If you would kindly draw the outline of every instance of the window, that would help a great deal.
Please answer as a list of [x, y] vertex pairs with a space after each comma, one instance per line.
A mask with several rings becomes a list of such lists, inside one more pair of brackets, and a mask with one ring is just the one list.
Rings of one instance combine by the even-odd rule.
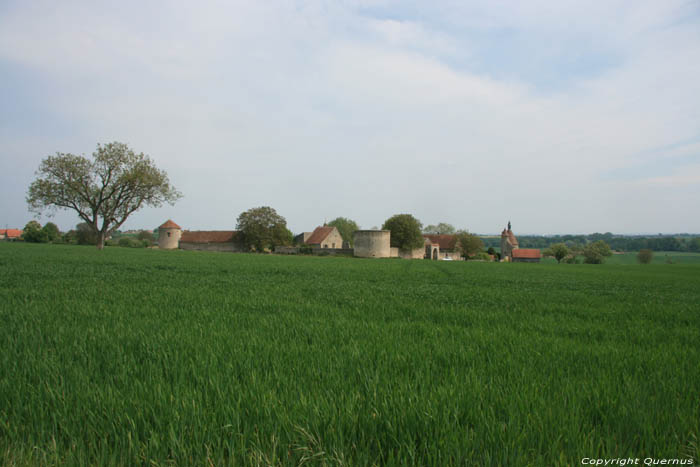
[[335, 248], [335, 243], [332, 243], [332, 248]]
[[171, 237], [171, 232], [167, 232], [167, 236], [170, 237]]

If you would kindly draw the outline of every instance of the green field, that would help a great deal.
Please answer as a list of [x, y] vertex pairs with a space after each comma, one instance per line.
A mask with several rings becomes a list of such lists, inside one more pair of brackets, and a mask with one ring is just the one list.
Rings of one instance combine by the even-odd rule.
[[700, 458], [700, 263], [576, 265], [473, 263], [209, 253], [131, 249], [0, 243], [0, 463], [4, 465], [247, 465], [266, 464], [357, 465], [579, 465], [582, 457]]

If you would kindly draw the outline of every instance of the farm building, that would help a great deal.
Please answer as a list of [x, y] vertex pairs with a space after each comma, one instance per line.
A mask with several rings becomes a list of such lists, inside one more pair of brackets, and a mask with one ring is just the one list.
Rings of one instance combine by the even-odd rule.
[[243, 251], [235, 241], [237, 231], [192, 231], [184, 230], [177, 224], [170, 219], [158, 227], [159, 238], [158, 243], [160, 249], [176, 249], [193, 250], [216, 251]]
[[[461, 260], [462, 258], [461, 254], [457, 247], [457, 236], [449, 234], [426, 234], [422, 236], [433, 246], [437, 246], [437, 257], [434, 256], [434, 252], [429, 256], [425, 256], [434, 259], [442, 259]], [[426, 251], [427, 253], [427, 246]]]
[[308, 237], [306, 233], [300, 234], [305, 236], [303, 243], [312, 247], [329, 248], [335, 249], [336, 248], [343, 248], [343, 240], [337, 228], [325, 225], [317, 227]]
[[179, 247], [179, 243], [182, 232], [182, 228], [171, 220], [169, 220], [158, 227], [158, 244], [160, 249], [176, 249]]
[[238, 231], [184, 231], [179, 241], [179, 248], [185, 250], [219, 251], [226, 252], [241, 252], [245, 250], [235, 241]]
[[17, 240], [21, 237], [23, 231], [18, 229], [0, 229], [0, 240], [12, 241]]
[[539, 249], [521, 249], [519, 248], [512, 251], [512, 262], [540, 262], [541, 257], [541, 253]]
[[511, 229], [511, 224], [509, 220], [507, 227], [502, 231], [501, 238], [501, 256], [503, 261], [524, 262], [539, 262], [541, 258], [541, 254], [539, 249], [520, 249], [518, 241]]

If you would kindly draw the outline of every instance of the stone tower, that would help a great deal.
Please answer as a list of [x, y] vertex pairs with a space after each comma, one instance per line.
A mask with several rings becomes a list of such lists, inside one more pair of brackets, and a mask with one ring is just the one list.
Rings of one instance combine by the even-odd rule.
[[519, 248], [519, 245], [517, 239], [511, 229], [511, 224], [509, 220], [507, 228], [502, 231], [501, 236], [501, 256], [502, 260], [509, 261], [512, 259], [512, 251]]
[[171, 220], [168, 220], [158, 228], [159, 234], [158, 243], [160, 249], [177, 249], [179, 246], [179, 242], [182, 232], [181, 227]]
[[391, 253], [390, 244], [390, 230], [359, 230], [354, 232], [354, 256], [358, 257], [373, 258], [389, 258]]

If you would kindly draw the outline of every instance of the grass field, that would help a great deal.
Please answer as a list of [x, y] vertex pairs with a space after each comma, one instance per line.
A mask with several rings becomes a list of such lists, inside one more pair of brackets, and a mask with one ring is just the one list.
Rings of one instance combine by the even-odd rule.
[[192, 465], [309, 464], [316, 465], [579, 465], [582, 457], [698, 458], [700, 427], [700, 264], [602, 265], [510, 264], [279, 256], [126, 249], [0, 243], [0, 462], [4, 464]]

